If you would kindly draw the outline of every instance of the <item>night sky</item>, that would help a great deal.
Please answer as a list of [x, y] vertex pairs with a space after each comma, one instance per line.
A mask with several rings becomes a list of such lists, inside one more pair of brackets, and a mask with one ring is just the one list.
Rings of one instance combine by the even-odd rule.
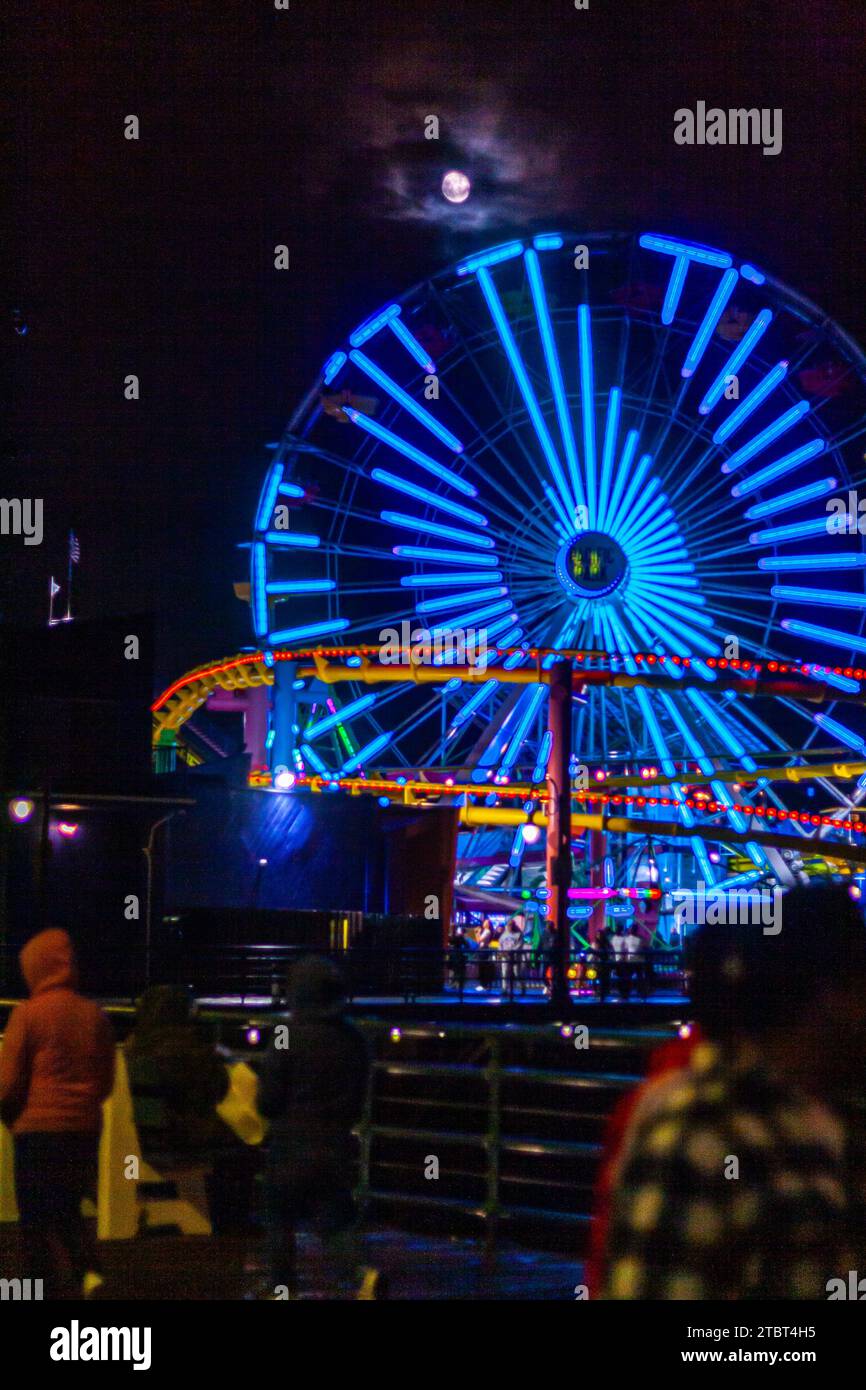
[[[10, 404], [2, 434], [2, 495], [45, 498], [45, 541], [40, 548], [0, 536], [0, 610], [6, 621], [45, 621], [49, 573], [65, 578], [67, 531], [73, 527], [81, 543], [76, 608], [83, 617], [154, 609], [160, 619], [159, 681], [251, 642], [247, 607], [233, 598], [232, 581], [246, 578], [244, 551], [267, 452], [333, 345], [383, 301], [466, 251], [532, 228], [659, 230], [707, 241], [757, 263], [813, 298], [857, 338], [866, 339], [864, 201], [866, 13], [862, 0], [724, 5], [696, 0], [592, 0], [584, 12], [567, 0], [521, 3], [293, 0], [287, 13], [269, 0], [50, 4], [14, 1], [3, 97], [13, 134], [11, 246], [2, 338], [3, 373]], [[721, 107], [782, 107], [784, 149], [775, 158], [754, 147], [687, 147], [674, 144], [674, 111], [702, 100]], [[468, 204], [450, 210], [439, 196], [440, 177], [450, 166], [467, 170], [475, 185]], [[124, 401], [123, 378], [140, 376], [141, 400]], [[290, 270], [274, 270], [273, 247], [290, 247]], [[427, 114], [440, 117], [440, 141], [423, 139]], [[140, 140], [124, 139], [124, 117], [139, 117]], [[29, 331], [16, 332], [16, 309]]]

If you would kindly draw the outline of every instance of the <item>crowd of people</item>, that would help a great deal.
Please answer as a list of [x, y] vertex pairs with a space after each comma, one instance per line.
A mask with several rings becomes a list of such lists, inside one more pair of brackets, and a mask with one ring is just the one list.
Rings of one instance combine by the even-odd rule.
[[[266, 1146], [252, 1146], [248, 1133], [229, 1122], [225, 1103], [232, 1085], [229, 1054], [202, 1033], [187, 990], [167, 984], [148, 988], [138, 1003], [136, 1024], [123, 1049], [141, 1152], [137, 1159], [159, 1166], [203, 1165], [207, 1169], [206, 1198], [214, 1234], [249, 1235], [261, 1226], [265, 1229], [270, 1297], [291, 1297], [297, 1288], [296, 1232], [308, 1223], [321, 1234], [329, 1255], [327, 1264], [336, 1294], [371, 1299], [381, 1296], [379, 1272], [363, 1264], [354, 1199], [354, 1129], [363, 1115], [370, 1063], [363, 1034], [345, 1018], [345, 989], [338, 969], [327, 959], [309, 956], [296, 965], [290, 981], [291, 1044], [281, 1048], [278, 1027], [261, 1061], [253, 1106], [270, 1127]], [[32, 938], [19, 958], [30, 997], [11, 1012], [0, 1051], [0, 1119], [12, 1131], [24, 1277], [42, 1280], [46, 1298], [90, 1297], [105, 1283], [92, 1224], [81, 1213], [84, 1198], [95, 1199], [103, 1102], [110, 1096], [115, 1081], [116, 1041], [106, 1012], [79, 993], [74, 949], [66, 932], [49, 929]]]
[[[475, 927], [456, 926], [450, 937], [448, 962], [451, 985], [462, 993], [469, 985], [479, 992], [496, 990], [509, 995], [535, 989], [549, 995], [557, 940], [555, 922], [548, 920], [540, 930], [530, 928], [523, 914], [519, 913], [496, 925], [488, 915]], [[635, 924], [633, 916], [605, 926], [588, 946], [573, 934], [570, 946], [570, 958], [574, 981], [593, 983], [593, 990], [603, 1002], [615, 989], [620, 998], [627, 999], [636, 991], [644, 996], [651, 982], [651, 943]]]
[[[866, 928], [862, 912], [843, 887], [795, 888], [785, 896], [783, 931], [768, 935], [749, 925], [703, 925], [688, 939], [694, 1028], [655, 1052], [646, 1081], [623, 1097], [610, 1119], [595, 1197], [588, 1279], [592, 1296], [608, 1299], [823, 1299], [847, 1296], [851, 1273], [866, 1266], [866, 1148], [855, 1102], [862, 1101], [862, 1061], [866, 1048]], [[377, 1297], [378, 1273], [362, 1261], [355, 1204], [353, 1132], [366, 1102], [370, 1064], [363, 1036], [345, 1016], [345, 990], [337, 969], [314, 955], [297, 964], [290, 985], [291, 1046], [279, 1047], [277, 1027], [259, 1070], [256, 1104], [271, 1126], [268, 1144], [253, 1156], [219, 1111], [232, 1084], [224, 1055], [201, 1034], [185, 991], [163, 986], [146, 992], [124, 1053], [137, 1115], [166, 1149], [209, 1158], [212, 1169], [210, 1202], [215, 1231], [251, 1214], [253, 1186], [261, 1191], [271, 1290], [297, 1289], [296, 1231], [311, 1226], [331, 1251], [335, 1286], [344, 1296]], [[87, 1295], [101, 1284], [98, 1252], [80, 1202], [94, 1191], [102, 1106], [113, 1087], [117, 1049], [105, 1012], [78, 992], [73, 946], [65, 933], [49, 929], [27, 943], [20, 958], [30, 997], [11, 1012], [0, 1054], [0, 1117], [14, 1136], [17, 1195], [27, 1277], [44, 1278], [49, 1297]], [[481, 923], [475, 948], [506, 973], [521, 951], [525, 931], [513, 918], [495, 938], [490, 920]], [[641, 964], [642, 937], [615, 932], [594, 951], [613, 971]], [[543, 937], [541, 966], [556, 943]]]

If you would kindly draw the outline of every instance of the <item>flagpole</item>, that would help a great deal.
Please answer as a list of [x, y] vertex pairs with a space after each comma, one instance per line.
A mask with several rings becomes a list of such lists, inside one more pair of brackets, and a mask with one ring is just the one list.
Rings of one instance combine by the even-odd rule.
[[72, 557], [73, 541], [73, 534], [70, 530], [69, 538], [68, 553], [67, 606], [66, 621], [71, 621], [71, 607], [72, 585], [73, 561]]

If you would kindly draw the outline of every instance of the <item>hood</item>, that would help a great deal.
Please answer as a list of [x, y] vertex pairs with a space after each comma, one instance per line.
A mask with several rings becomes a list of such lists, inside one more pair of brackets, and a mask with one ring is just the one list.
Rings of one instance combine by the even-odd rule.
[[343, 1013], [346, 997], [345, 985], [340, 972], [332, 962], [324, 957], [311, 956], [302, 959], [291, 972], [289, 994], [292, 1014], [318, 1018], [337, 1017]]
[[78, 983], [77, 968], [72, 941], [66, 932], [59, 929], [48, 929], [36, 935], [24, 946], [19, 956], [21, 970], [31, 997], [52, 988], [76, 988]]

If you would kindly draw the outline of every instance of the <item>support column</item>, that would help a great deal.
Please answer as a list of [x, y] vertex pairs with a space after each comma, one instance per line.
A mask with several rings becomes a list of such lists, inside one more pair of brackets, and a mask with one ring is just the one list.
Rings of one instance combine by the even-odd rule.
[[550, 889], [548, 915], [555, 922], [557, 939], [552, 971], [552, 1002], [563, 1007], [569, 1003], [567, 971], [570, 945], [570, 924], [567, 917], [568, 897], [572, 871], [571, 848], [571, 790], [569, 768], [571, 756], [572, 716], [572, 667], [570, 661], [559, 661], [551, 668], [548, 710], [548, 728], [552, 735], [552, 745], [548, 768], [548, 821], [546, 847], [547, 878]]
[[[589, 858], [589, 883], [591, 887], [604, 887], [604, 860], [607, 850], [607, 835], [605, 831], [593, 830], [588, 833], [587, 851]], [[588, 937], [593, 944], [604, 926], [606, 915], [606, 903], [604, 899], [595, 905], [588, 926]]]
[[295, 770], [293, 752], [295, 744], [293, 725], [296, 721], [296, 693], [293, 688], [298, 666], [294, 661], [276, 661], [274, 665], [274, 682], [272, 688], [272, 710], [275, 735], [270, 752], [269, 764], [272, 770], [283, 765], [291, 771]]

